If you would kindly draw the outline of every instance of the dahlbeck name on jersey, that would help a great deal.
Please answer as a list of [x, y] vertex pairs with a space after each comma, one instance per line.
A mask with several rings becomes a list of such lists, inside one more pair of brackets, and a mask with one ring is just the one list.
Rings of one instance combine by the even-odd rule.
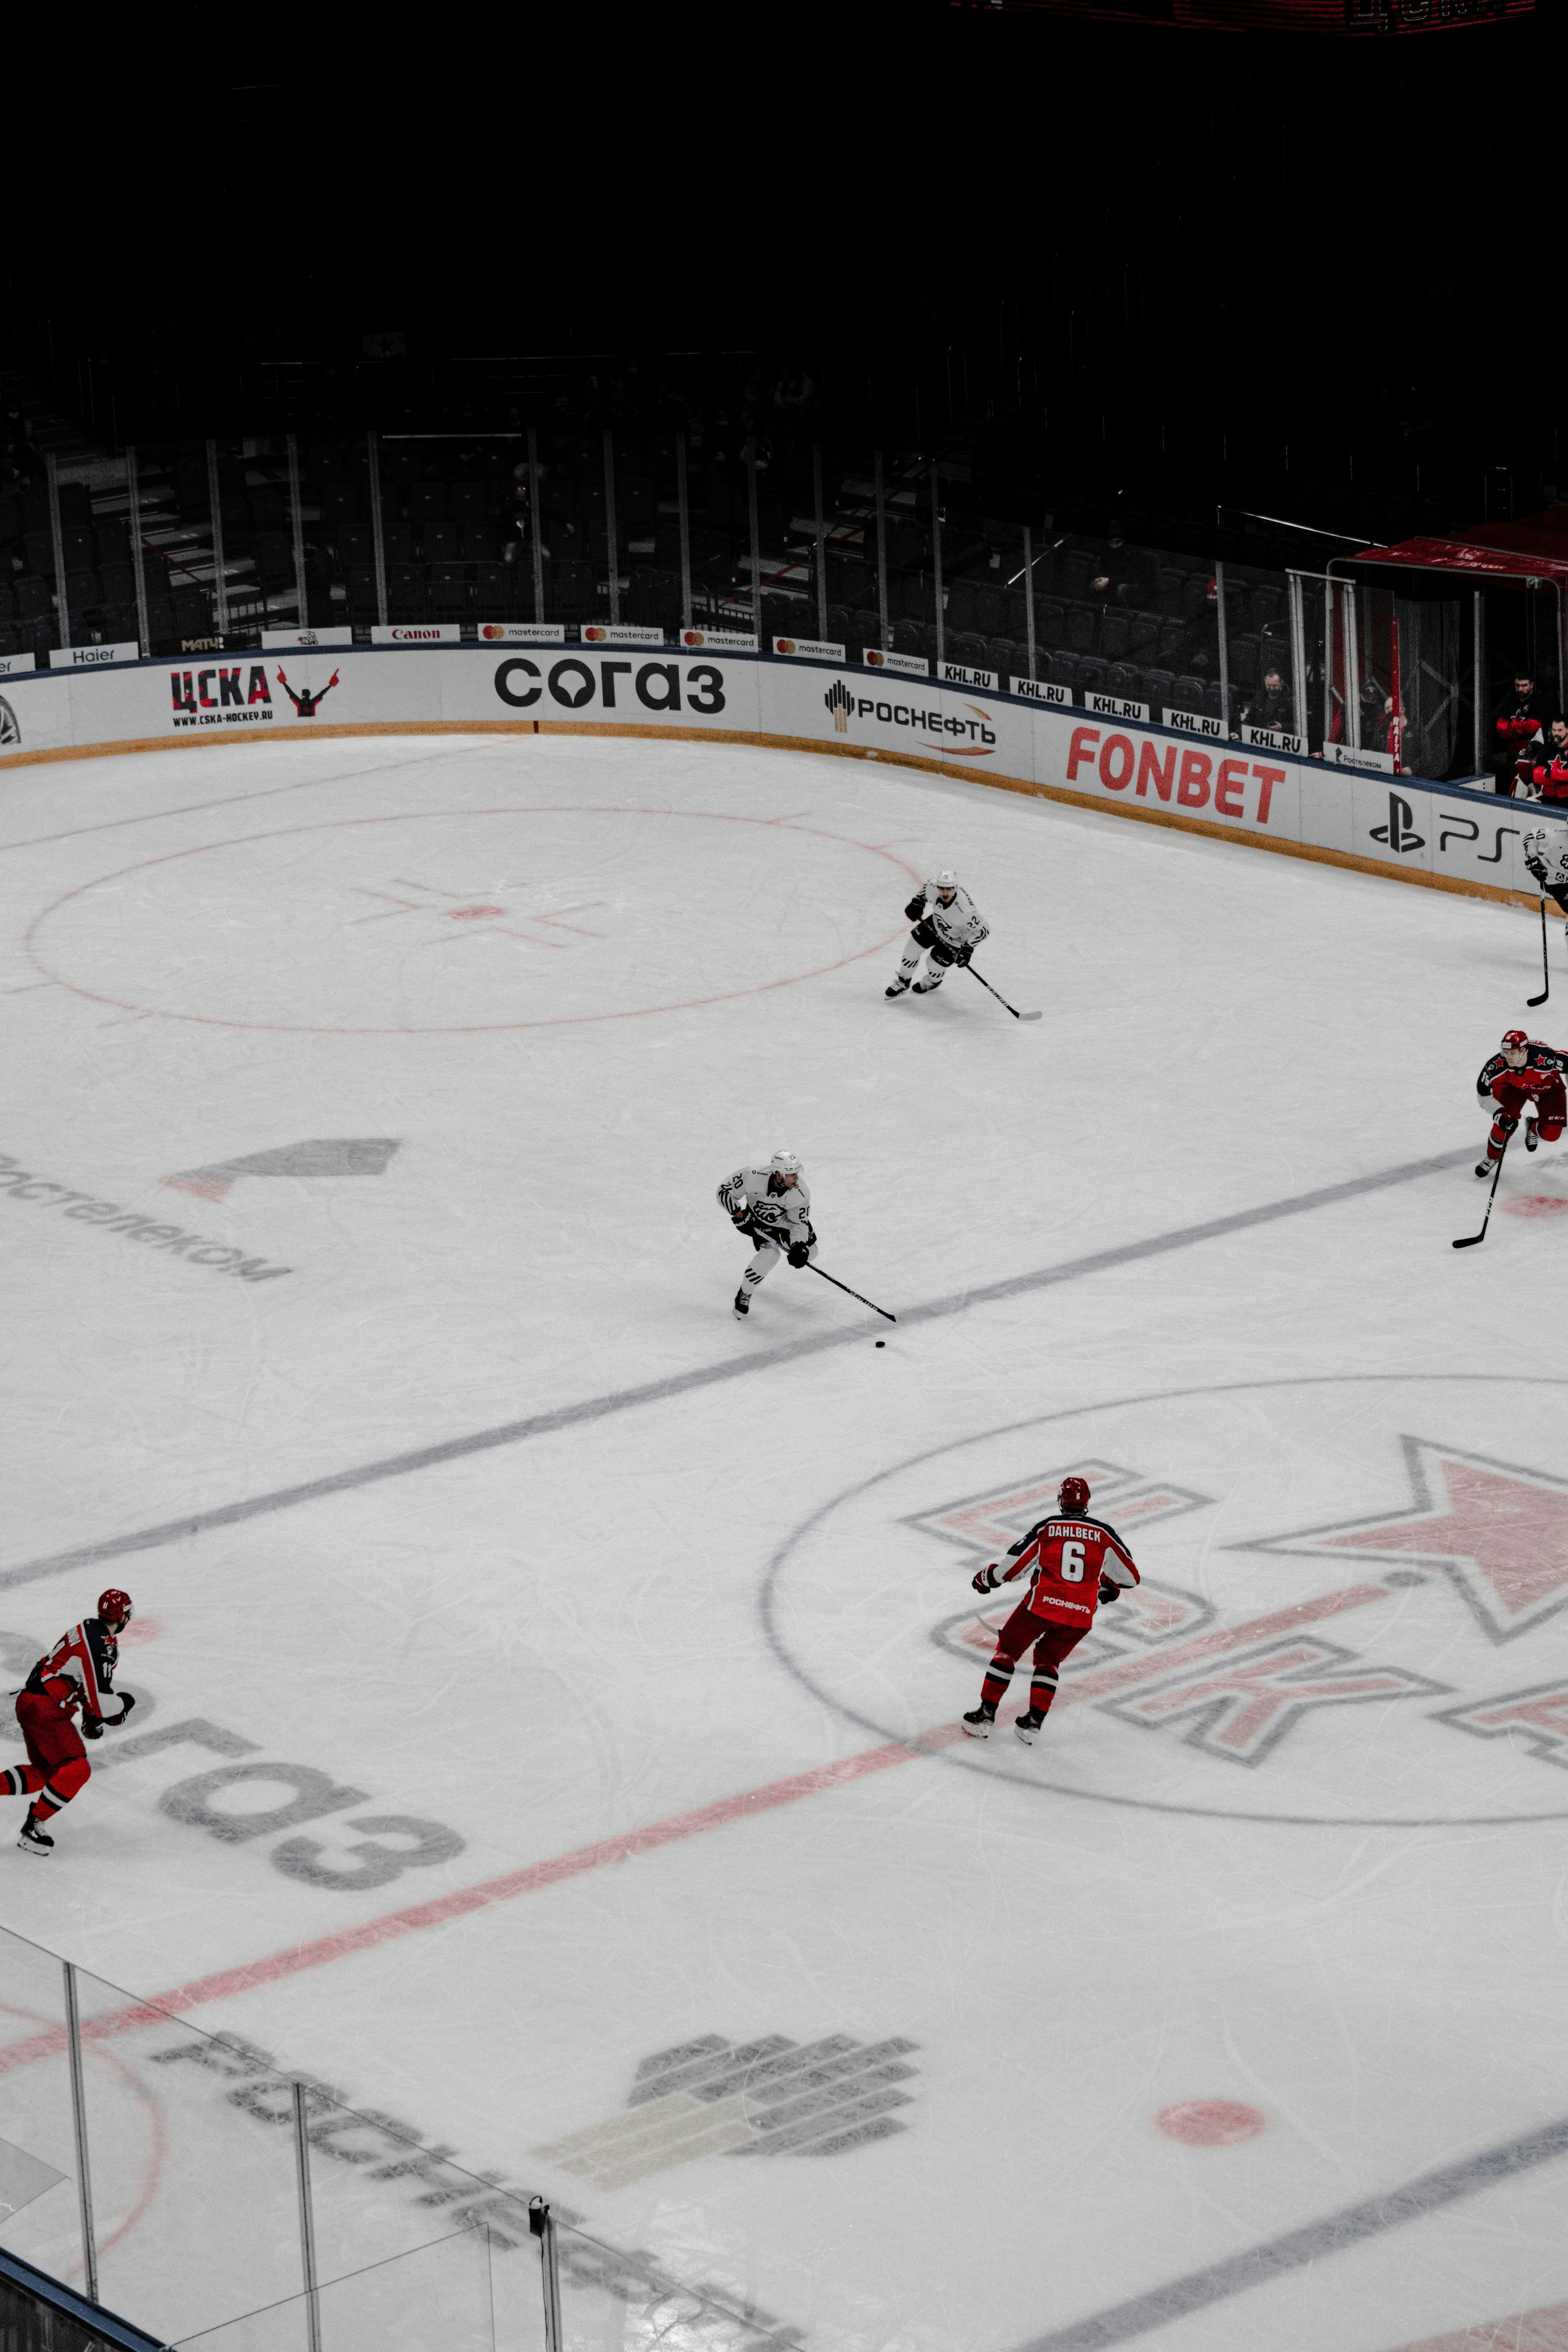
[[[725, 646], [496, 642], [308, 647], [7, 675], [0, 716], [0, 764], [179, 741], [228, 741], [279, 733], [495, 727], [513, 731], [602, 726], [632, 732], [709, 733], [904, 761], [1134, 815], [1491, 893], [1536, 898], [1522, 856], [1521, 810], [1483, 792], [1334, 764], [1267, 744], [1218, 738], [981, 682], [982, 673], [925, 678], [801, 655], [781, 659]], [[1529, 819], [1555, 837], [1567, 814], [1536, 803]]]

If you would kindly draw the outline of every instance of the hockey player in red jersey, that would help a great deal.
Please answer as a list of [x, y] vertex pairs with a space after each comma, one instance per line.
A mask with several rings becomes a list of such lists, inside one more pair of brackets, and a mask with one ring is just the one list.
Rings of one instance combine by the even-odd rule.
[[[0, 1772], [0, 1794], [30, 1794], [34, 1800], [17, 1842], [22, 1851], [47, 1857], [55, 1843], [43, 1826], [78, 1793], [90, 1775], [83, 1739], [99, 1738], [105, 1727], [123, 1723], [135, 1704], [130, 1693], [114, 1694], [111, 1682], [118, 1664], [118, 1637], [132, 1616], [132, 1602], [124, 1591], [112, 1588], [99, 1595], [96, 1614], [71, 1627], [33, 1668], [15, 1704], [29, 1762]], [[105, 1713], [105, 1702], [117, 1698], [119, 1712]]]
[[1489, 1057], [1477, 1080], [1477, 1094], [1483, 1105], [1496, 1104], [1485, 1159], [1474, 1169], [1477, 1178], [1490, 1178], [1526, 1104], [1534, 1101], [1537, 1115], [1525, 1119], [1526, 1151], [1534, 1152], [1538, 1141], [1554, 1142], [1560, 1139], [1568, 1121], [1568, 1102], [1563, 1075], [1568, 1068], [1568, 1055], [1515, 1028], [1504, 1034], [1499, 1052]]
[[1059, 1487], [1059, 1513], [1034, 1525], [1005, 1555], [1005, 1563], [989, 1562], [972, 1580], [977, 1591], [989, 1592], [1029, 1573], [1030, 1589], [1000, 1631], [977, 1708], [963, 1716], [963, 1728], [971, 1738], [988, 1738], [1020, 1654], [1034, 1645], [1030, 1708], [1015, 1719], [1016, 1735], [1027, 1745], [1033, 1742], [1054, 1699], [1061, 1664], [1092, 1626], [1097, 1604], [1116, 1600], [1121, 1590], [1137, 1585], [1140, 1574], [1122, 1540], [1106, 1523], [1085, 1516], [1092, 1491], [1082, 1478], [1070, 1475]]

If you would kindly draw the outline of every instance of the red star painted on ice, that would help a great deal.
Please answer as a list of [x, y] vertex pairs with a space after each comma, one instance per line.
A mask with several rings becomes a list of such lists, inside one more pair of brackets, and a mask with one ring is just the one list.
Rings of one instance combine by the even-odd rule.
[[1568, 1605], [1568, 1482], [1548, 1474], [1406, 1435], [1402, 1440], [1413, 1496], [1408, 1507], [1354, 1521], [1343, 1521], [1236, 1549], [1318, 1556], [1347, 1553], [1443, 1571], [1455, 1582], [1490, 1638], [1499, 1643], [1533, 1628]]

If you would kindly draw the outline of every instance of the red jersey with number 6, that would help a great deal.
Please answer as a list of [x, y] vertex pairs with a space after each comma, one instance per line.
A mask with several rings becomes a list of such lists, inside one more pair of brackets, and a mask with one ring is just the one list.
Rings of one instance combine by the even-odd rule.
[[1092, 1517], [1054, 1517], [1038, 1523], [991, 1569], [996, 1586], [1014, 1580], [1029, 1571], [1031, 1588], [1027, 1604], [1030, 1612], [1051, 1622], [1084, 1627], [1093, 1620], [1102, 1576], [1125, 1589], [1140, 1582], [1138, 1570], [1124, 1545], [1111, 1527]]

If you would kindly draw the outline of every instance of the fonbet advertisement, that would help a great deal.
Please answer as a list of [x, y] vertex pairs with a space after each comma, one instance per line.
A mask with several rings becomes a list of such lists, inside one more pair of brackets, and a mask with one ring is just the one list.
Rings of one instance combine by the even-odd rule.
[[758, 739], [943, 767], [947, 773], [1058, 794], [1159, 822], [1199, 824], [1237, 839], [1300, 845], [1492, 890], [1533, 893], [1521, 846], [1527, 832], [1563, 821], [1545, 807], [1302, 758], [1264, 743], [1203, 736], [1118, 715], [1116, 709], [1040, 701], [949, 674], [943, 681], [800, 656], [779, 660], [718, 646], [543, 641], [542, 634], [466, 646], [402, 647], [305, 647], [193, 656], [89, 671], [19, 673], [0, 679], [0, 769], [49, 754], [168, 741], [256, 740], [273, 733], [489, 725], [518, 732], [565, 725]]

